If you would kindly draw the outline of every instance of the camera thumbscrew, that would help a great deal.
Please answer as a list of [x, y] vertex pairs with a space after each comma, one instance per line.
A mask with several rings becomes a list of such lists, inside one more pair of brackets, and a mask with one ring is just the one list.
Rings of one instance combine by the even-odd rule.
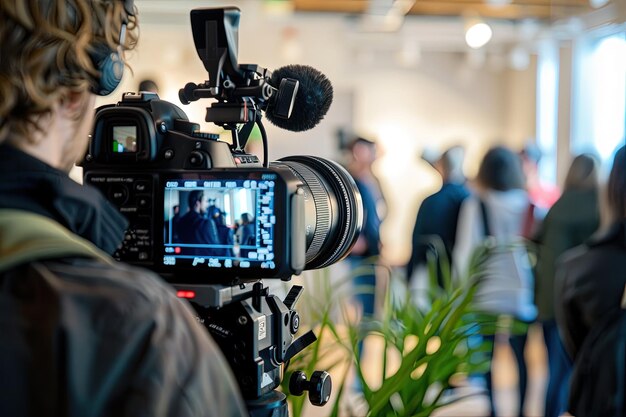
[[289, 382], [289, 391], [292, 395], [301, 396], [305, 390], [309, 392], [309, 401], [316, 406], [323, 406], [329, 401], [332, 388], [332, 381], [330, 375], [325, 371], [315, 371], [312, 375], [310, 381], [306, 381], [306, 374], [301, 371], [295, 371], [292, 375]]
[[290, 325], [290, 332], [293, 334], [297, 333], [297, 332], [299, 328], [299, 321], [300, 319], [298, 313], [294, 311], [293, 310], [291, 314]]
[[298, 370], [293, 373], [290, 379], [289, 386], [289, 392], [293, 395], [299, 396], [303, 394], [306, 389], [305, 386], [309, 387], [308, 386], [308, 382], [306, 378], [306, 374], [303, 372]]

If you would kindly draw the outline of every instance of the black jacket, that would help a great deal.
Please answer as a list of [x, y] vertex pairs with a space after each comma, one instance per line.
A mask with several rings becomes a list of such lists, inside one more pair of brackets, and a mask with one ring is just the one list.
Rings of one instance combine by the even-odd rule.
[[176, 228], [180, 243], [201, 245], [197, 247], [183, 248], [183, 254], [192, 255], [207, 256], [218, 255], [220, 251], [215, 246], [220, 244], [217, 226], [213, 219], [207, 217], [197, 212], [191, 210], [184, 215], [179, 220]]
[[538, 308], [538, 319], [543, 321], [548, 320], [554, 320], [554, 288], [556, 261], [564, 252], [581, 244], [588, 240], [597, 229], [599, 225], [599, 217], [598, 198], [596, 190], [584, 190], [573, 189], [565, 190], [559, 199], [548, 212], [542, 223], [537, 239], [538, 243], [535, 286], [535, 301]]
[[574, 359], [590, 330], [604, 317], [620, 309], [620, 305], [626, 283], [626, 222], [620, 222], [612, 227], [607, 233], [591, 241], [586, 245], [575, 248], [565, 254], [557, 270], [556, 295], [555, 303], [557, 319], [560, 333], [567, 351]]
[[597, 416], [613, 416], [620, 413], [615, 410], [616, 399], [625, 397], [624, 386], [617, 383], [618, 375], [624, 376], [626, 369], [624, 365], [624, 352], [619, 352], [618, 347], [624, 344], [624, 335], [621, 330], [626, 322], [621, 305], [625, 293], [626, 283], [626, 221], [621, 221], [613, 226], [607, 233], [585, 245], [566, 253], [557, 270], [555, 310], [560, 333], [566, 349], [574, 361], [569, 408], [574, 415]]
[[121, 240], [125, 222], [97, 191], [74, 183], [66, 175], [27, 155], [6, 146], [0, 147], [0, 302], [0, 416], [244, 416], [245, 411], [233, 377], [219, 349], [195, 319], [188, 305], [177, 298], [170, 287], [151, 272], [114, 262], [102, 249], [113, 251]]
[[456, 237], [458, 220], [460, 208], [464, 200], [470, 195], [464, 184], [445, 183], [439, 191], [427, 197], [422, 203], [419, 208], [412, 235], [412, 248], [411, 257], [407, 266], [407, 278], [410, 280], [416, 267], [427, 263], [427, 253], [431, 252], [435, 255], [442, 255], [437, 250], [440, 241], [443, 245], [442, 249], [445, 253], [450, 262]]

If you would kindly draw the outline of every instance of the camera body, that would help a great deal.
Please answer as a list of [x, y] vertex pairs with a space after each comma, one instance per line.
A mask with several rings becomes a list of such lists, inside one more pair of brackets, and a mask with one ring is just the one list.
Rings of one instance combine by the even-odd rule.
[[[126, 93], [119, 103], [98, 108], [88, 152], [82, 164], [86, 183], [99, 188], [129, 220], [130, 224], [122, 245], [114, 254], [115, 259], [150, 268], [174, 281], [178, 276], [189, 282], [226, 284], [262, 278], [287, 278], [301, 272], [305, 265], [306, 233], [304, 205], [306, 196], [298, 186], [299, 180], [292, 172], [279, 164], [264, 169], [256, 156], [231, 150], [229, 143], [218, 140], [217, 135], [200, 132], [198, 124], [190, 122], [180, 108], [157, 97], [154, 93]], [[216, 240], [214, 226], [208, 232], [182, 230], [183, 227], [208, 228], [214, 213], [223, 221]], [[202, 193], [210, 204], [199, 209], [189, 204], [189, 196]], [[249, 228], [246, 242], [237, 241], [234, 229]], [[239, 224], [245, 213], [252, 223]], [[196, 221], [180, 223], [186, 215]], [[219, 240], [219, 232], [227, 233], [226, 239]]]

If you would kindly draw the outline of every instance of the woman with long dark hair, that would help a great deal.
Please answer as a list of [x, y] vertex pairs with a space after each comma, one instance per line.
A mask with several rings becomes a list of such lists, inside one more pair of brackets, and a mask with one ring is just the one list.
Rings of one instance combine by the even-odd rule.
[[564, 345], [574, 363], [567, 411], [578, 416], [626, 416], [625, 400], [626, 392], [626, 190], [626, 147], [621, 147], [615, 156], [606, 191], [606, 211], [601, 214], [607, 217], [602, 222], [608, 226], [598, 236], [565, 254], [557, 269], [555, 310], [558, 327]]
[[536, 304], [538, 308], [538, 320], [541, 324], [547, 353], [549, 375], [546, 393], [544, 417], [558, 417], [565, 411], [571, 367], [571, 363], [564, 350], [558, 332], [554, 310], [554, 289], [556, 261], [565, 251], [583, 243], [596, 231], [599, 225], [598, 186], [598, 163], [592, 155], [583, 154], [576, 157], [572, 162], [565, 181], [563, 194], [548, 212], [543, 222], [537, 238], [536, 293]]

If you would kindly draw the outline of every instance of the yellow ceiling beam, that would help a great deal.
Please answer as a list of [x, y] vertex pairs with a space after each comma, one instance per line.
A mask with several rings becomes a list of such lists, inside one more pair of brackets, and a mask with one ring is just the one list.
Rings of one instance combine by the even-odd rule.
[[[586, 11], [590, 9], [588, 0], [513, 0], [511, 4], [498, 6], [489, 5], [486, 1], [480, 0], [417, 0], [408, 14], [415, 15], [458, 16], [470, 13], [475, 13], [487, 18], [512, 19], [532, 18], [545, 19], [573, 15]], [[296, 11], [345, 13], [352, 14], [359, 14], [367, 12], [369, 0], [292, 0]]]

